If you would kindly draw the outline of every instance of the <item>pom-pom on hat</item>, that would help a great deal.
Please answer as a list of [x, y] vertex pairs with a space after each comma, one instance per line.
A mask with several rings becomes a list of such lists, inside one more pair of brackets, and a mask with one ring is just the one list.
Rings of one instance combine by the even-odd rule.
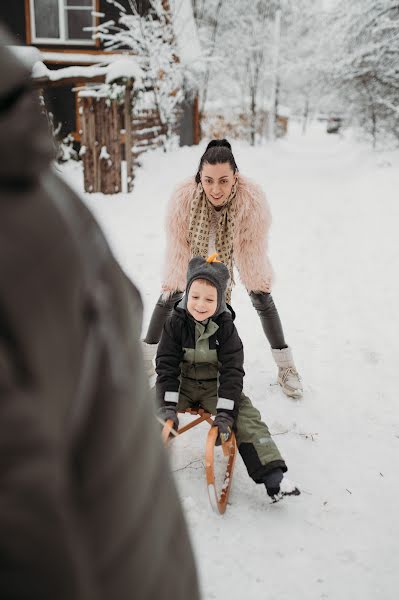
[[193, 282], [198, 279], [203, 279], [209, 281], [216, 287], [218, 300], [215, 316], [226, 310], [226, 306], [225, 295], [228, 282], [230, 277], [228, 269], [221, 261], [217, 260], [218, 253], [214, 253], [206, 259], [200, 256], [197, 256], [191, 259], [189, 263], [187, 272], [186, 299], [189, 293], [190, 288]]

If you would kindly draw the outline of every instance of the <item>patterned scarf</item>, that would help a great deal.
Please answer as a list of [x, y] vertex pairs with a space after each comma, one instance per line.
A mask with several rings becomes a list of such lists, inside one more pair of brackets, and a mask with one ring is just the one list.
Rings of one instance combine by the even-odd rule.
[[[192, 256], [201, 256], [206, 259], [208, 257], [209, 237], [209, 229], [212, 216], [213, 206], [208, 200], [201, 184], [199, 183], [194, 197], [191, 204], [190, 212], [188, 237]], [[235, 204], [234, 200], [237, 192], [238, 180], [233, 185], [230, 195], [220, 211], [217, 212], [218, 217], [215, 244], [216, 250], [219, 254], [218, 258], [227, 266], [230, 274], [230, 282], [226, 294], [226, 300], [230, 303], [232, 285], [234, 285], [233, 270], [233, 241], [235, 221]]]

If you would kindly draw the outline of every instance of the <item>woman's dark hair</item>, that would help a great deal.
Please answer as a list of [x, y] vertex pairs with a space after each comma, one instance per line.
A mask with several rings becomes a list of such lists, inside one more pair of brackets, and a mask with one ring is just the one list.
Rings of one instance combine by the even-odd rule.
[[215, 139], [210, 142], [201, 158], [195, 179], [196, 183], [200, 183], [200, 176], [204, 163], [212, 164], [212, 165], [224, 163], [229, 163], [234, 173], [238, 171], [238, 169], [232, 152], [230, 143], [225, 139]]

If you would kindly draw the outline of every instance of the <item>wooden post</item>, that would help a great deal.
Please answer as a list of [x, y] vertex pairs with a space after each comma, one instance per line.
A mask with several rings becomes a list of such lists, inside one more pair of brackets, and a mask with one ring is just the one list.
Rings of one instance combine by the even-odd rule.
[[84, 175], [84, 188], [86, 192], [93, 192], [98, 191], [97, 186], [97, 175], [95, 151], [95, 115], [92, 97], [79, 96], [79, 108], [81, 120], [81, 157], [83, 161]]
[[107, 194], [109, 191], [107, 186], [109, 177], [107, 177], [111, 161], [110, 160], [107, 141], [106, 137], [109, 125], [107, 106], [102, 97], [96, 97], [96, 107], [95, 111], [96, 115], [96, 154], [99, 168], [98, 173], [98, 189], [103, 193]]
[[111, 102], [110, 110], [111, 126], [109, 129], [109, 152], [111, 156], [111, 160], [113, 161], [112, 175], [113, 193], [120, 193], [122, 188], [122, 172], [121, 174], [122, 158], [120, 132], [121, 126], [117, 101], [116, 99]]
[[94, 112], [95, 120], [94, 118], [95, 127], [94, 146], [95, 168], [96, 182], [95, 191], [105, 192], [102, 187], [103, 181], [102, 175], [103, 167], [102, 160], [100, 157], [103, 144], [102, 135], [102, 128], [106, 117], [103, 111], [103, 104], [100, 97], [98, 95], [93, 98]]
[[117, 102], [106, 97], [98, 97], [96, 109], [96, 120], [98, 151], [100, 191], [105, 194], [112, 194], [121, 192], [121, 163], [120, 140], [120, 130], [117, 106]]
[[128, 192], [132, 191], [134, 174], [133, 171], [133, 158], [132, 149], [133, 145], [132, 130], [132, 83], [130, 80], [125, 89], [124, 106], [125, 136], [125, 151], [126, 165], [127, 187]]

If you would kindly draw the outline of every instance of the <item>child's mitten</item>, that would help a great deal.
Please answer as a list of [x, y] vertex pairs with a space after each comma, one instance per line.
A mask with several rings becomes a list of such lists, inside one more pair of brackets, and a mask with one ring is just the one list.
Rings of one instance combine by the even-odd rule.
[[166, 422], [166, 421], [171, 420], [173, 421], [173, 428], [178, 431], [179, 422], [177, 412], [177, 406], [162, 406], [158, 411], [158, 416]]
[[218, 437], [216, 443], [217, 446], [225, 442], [230, 438], [234, 421], [234, 418], [232, 414], [225, 411], [219, 411], [216, 416], [214, 420], [214, 426], [218, 428]]

